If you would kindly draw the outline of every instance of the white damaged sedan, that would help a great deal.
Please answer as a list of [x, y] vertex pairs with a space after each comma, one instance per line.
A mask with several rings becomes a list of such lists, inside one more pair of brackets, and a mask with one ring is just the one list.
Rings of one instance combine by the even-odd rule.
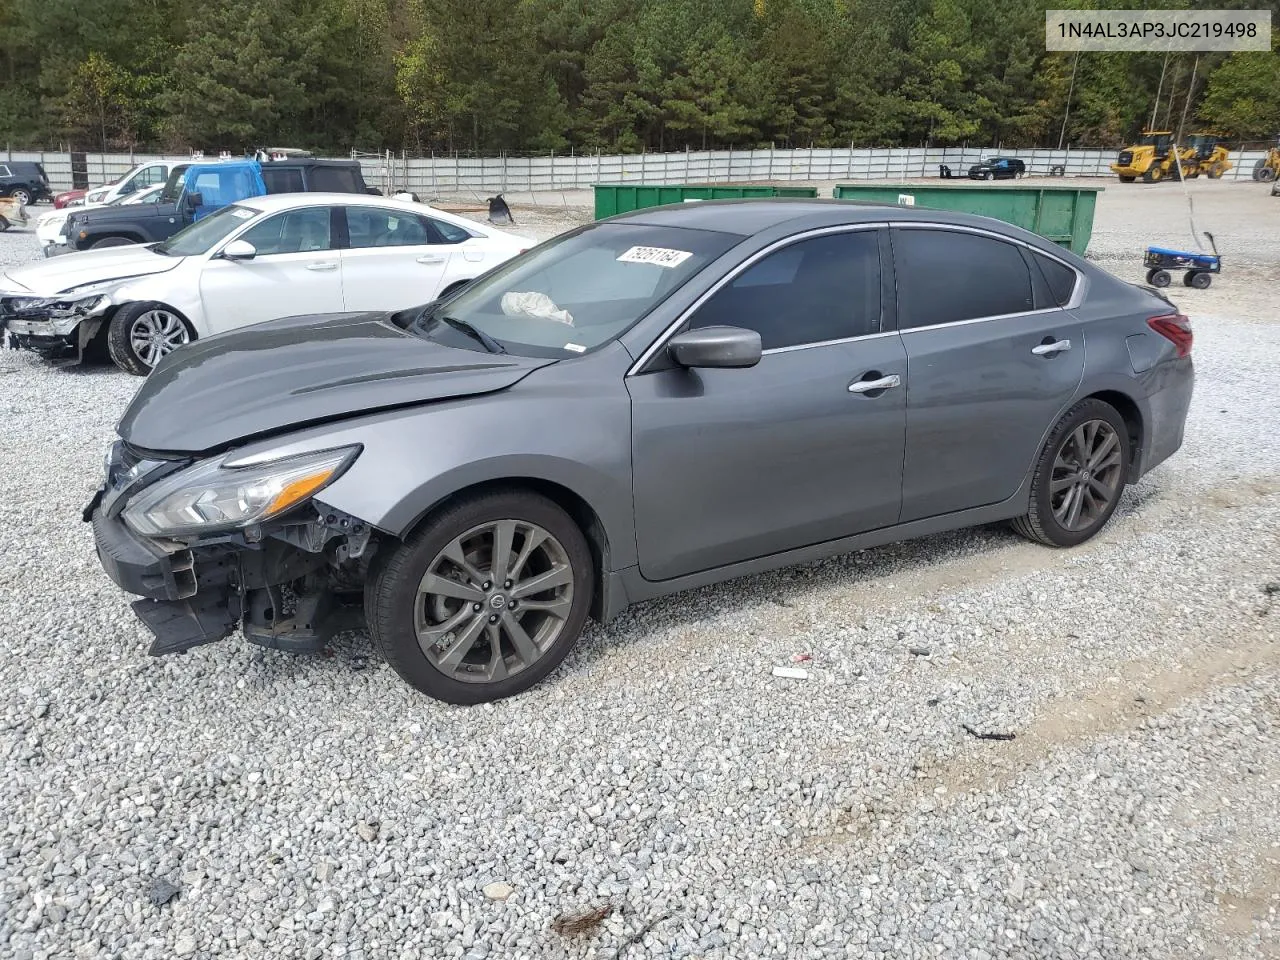
[[187, 342], [259, 322], [295, 315], [336, 312], [398, 310], [434, 300], [529, 248], [536, 242], [422, 204], [364, 195], [307, 193], [271, 195], [238, 201], [202, 219], [161, 243], [68, 254], [0, 273], [0, 331], [7, 329], [11, 345], [37, 351], [53, 362], [78, 363], [90, 345], [100, 344], [121, 369], [144, 376], [169, 352]]

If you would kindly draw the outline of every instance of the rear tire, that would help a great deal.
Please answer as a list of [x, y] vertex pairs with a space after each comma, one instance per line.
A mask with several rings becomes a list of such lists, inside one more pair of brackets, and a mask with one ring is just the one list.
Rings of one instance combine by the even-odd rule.
[[20, 206], [26, 206], [31, 204], [32, 198], [31, 192], [24, 188], [17, 188], [10, 190], [7, 194], [8, 197], [17, 201]]
[[1132, 183], [1136, 181], [1136, 177], [1131, 175], [1119, 175], [1120, 182], [1125, 183]]
[[1276, 180], [1276, 171], [1266, 165], [1256, 172], [1256, 179], [1262, 182], [1271, 182]]
[[1083, 543], [1098, 533], [1112, 516], [1128, 479], [1131, 454], [1131, 441], [1126, 424], [1114, 407], [1091, 397], [1081, 402], [1066, 413], [1050, 433], [1035, 467], [1028, 514], [1013, 521], [1013, 528], [1026, 538], [1048, 546], [1069, 547]]
[[[596, 573], [588, 543], [576, 523], [558, 505], [538, 495], [512, 490], [464, 499], [439, 511], [376, 567], [365, 588], [365, 610], [370, 636], [386, 661], [410, 686], [436, 699], [455, 704], [478, 704], [518, 694], [537, 684], [557, 667], [581, 635], [594, 594]], [[556, 584], [533, 592], [528, 585], [558, 573]], [[495, 565], [493, 558], [501, 539], [507, 560]]]
[[1158, 288], [1164, 288], [1169, 286], [1172, 278], [1168, 271], [1161, 269], [1153, 272], [1151, 276], [1151, 284]]
[[1207, 170], [1207, 176], [1211, 179], [1220, 179], [1226, 171], [1226, 166], [1220, 163], [1215, 163]]
[[127, 303], [116, 310], [109, 323], [106, 340], [109, 357], [120, 368], [133, 375], [146, 377], [160, 360], [174, 349], [194, 339], [187, 321], [180, 314], [161, 304], [152, 302]]
[[1204, 272], [1196, 272], [1188, 274], [1190, 287], [1201, 290], [1206, 289], [1210, 286], [1212, 279], [1211, 274]]
[[1153, 165], [1146, 170], [1142, 176], [1145, 183], [1155, 183], [1160, 182], [1163, 178], [1163, 171], [1161, 167], [1157, 165]]

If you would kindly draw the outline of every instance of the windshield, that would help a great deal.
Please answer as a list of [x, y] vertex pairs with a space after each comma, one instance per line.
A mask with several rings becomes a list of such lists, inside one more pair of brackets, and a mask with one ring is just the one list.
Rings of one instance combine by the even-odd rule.
[[257, 210], [237, 205], [225, 207], [185, 228], [152, 248], [155, 252], [170, 256], [191, 256], [205, 253], [258, 214]]
[[597, 224], [542, 245], [489, 274], [417, 320], [412, 328], [419, 334], [470, 349], [484, 349], [483, 345], [459, 327], [469, 326], [498, 342], [508, 352], [520, 355], [563, 358], [579, 355], [616, 338], [707, 264], [741, 240], [737, 235], [710, 231], [616, 223]]

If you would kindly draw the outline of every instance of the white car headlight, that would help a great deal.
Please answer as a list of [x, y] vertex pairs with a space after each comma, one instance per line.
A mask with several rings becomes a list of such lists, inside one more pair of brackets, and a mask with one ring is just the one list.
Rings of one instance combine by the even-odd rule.
[[359, 445], [236, 467], [234, 453], [200, 462], [142, 490], [122, 513], [123, 519], [136, 533], [145, 536], [174, 536], [239, 529], [273, 518], [306, 501], [339, 477], [361, 452]]
[[63, 295], [52, 297], [19, 297], [10, 301], [10, 309], [16, 313], [36, 312], [54, 320], [67, 320], [95, 316], [105, 310], [110, 304], [110, 298], [101, 292], [92, 294]]

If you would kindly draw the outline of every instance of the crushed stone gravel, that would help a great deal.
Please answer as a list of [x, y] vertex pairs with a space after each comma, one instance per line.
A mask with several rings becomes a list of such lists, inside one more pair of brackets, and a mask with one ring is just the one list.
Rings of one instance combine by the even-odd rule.
[[[1194, 184], [1202, 220], [1238, 203], [1237, 221], [1214, 230], [1246, 268], [1207, 291], [1172, 291], [1196, 323], [1197, 390], [1183, 450], [1128, 492], [1111, 526], [1092, 542], [1073, 551], [1047, 551], [994, 526], [879, 548], [639, 605], [606, 629], [594, 624], [562, 667], [533, 692], [495, 705], [458, 709], [422, 698], [397, 681], [360, 633], [343, 636], [328, 657], [296, 657], [229, 640], [176, 658], [148, 659], [145, 632], [99, 566], [79, 510], [97, 484], [101, 454], [137, 381], [104, 366], [57, 371], [18, 351], [0, 351], [0, 764], [0, 955], [18, 960], [197, 957], [490, 958], [554, 957], [1253, 958], [1280, 955], [1280, 588], [1280, 342], [1280, 325], [1261, 308], [1275, 299], [1274, 213], [1247, 184]], [[1102, 195], [1096, 232], [1099, 263], [1132, 274], [1124, 255], [1176, 229], [1178, 189], [1115, 186]], [[33, 238], [0, 234], [0, 265], [33, 257]], [[777, 678], [772, 669], [799, 661], [807, 679]]]

